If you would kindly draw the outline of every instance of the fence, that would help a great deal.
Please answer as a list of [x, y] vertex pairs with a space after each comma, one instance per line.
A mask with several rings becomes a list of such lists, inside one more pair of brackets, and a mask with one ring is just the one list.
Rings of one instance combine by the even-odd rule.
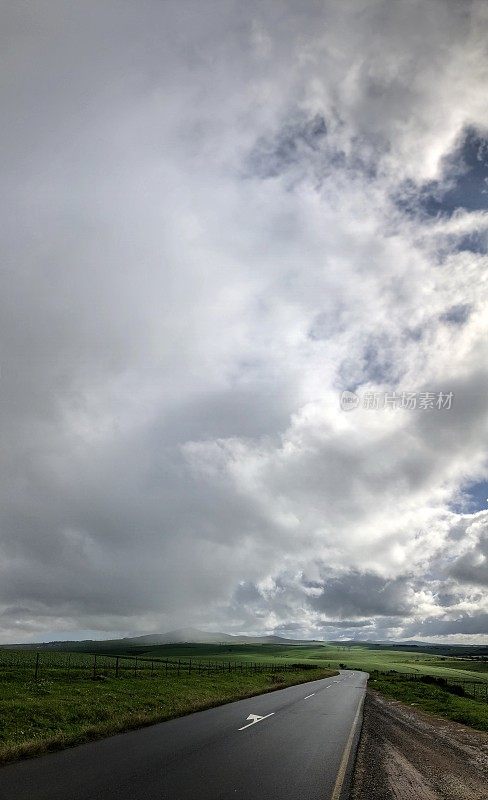
[[465, 695], [482, 702], [488, 702], [488, 681], [484, 680], [479, 681], [454, 677], [442, 677], [425, 674], [405, 673], [389, 672], [381, 673], [380, 671], [379, 675], [384, 675], [391, 679], [414, 681], [435, 685], [444, 688], [454, 694]]
[[44, 677], [66, 679], [88, 677], [99, 681], [109, 677], [142, 677], [146, 678], [159, 677], [176, 677], [184, 675], [195, 676], [214, 674], [231, 674], [248, 675], [262, 673], [291, 672], [299, 670], [317, 669], [319, 665], [283, 662], [277, 663], [250, 661], [215, 661], [199, 659], [167, 659], [99, 654], [79, 653], [8, 651], [0, 651], [0, 676], [15, 675], [38, 680]]

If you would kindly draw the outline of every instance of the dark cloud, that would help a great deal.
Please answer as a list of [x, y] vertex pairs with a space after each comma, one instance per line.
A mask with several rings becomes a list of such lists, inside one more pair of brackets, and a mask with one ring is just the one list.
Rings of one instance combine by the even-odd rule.
[[283, 634], [284, 632], [288, 633], [301, 632], [303, 629], [303, 623], [291, 622], [284, 622], [276, 626], [274, 630], [276, 634]]
[[270, 138], [260, 137], [254, 146], [247, 160], [247, 167], [250, 175], [255, 175], [261, 178], [274, 178], [298, 165], [302, 165], [303, 161], [318, 151], [327, 133], [327, 125], [322, 115], [316, 115], [310, 119], [300, 118], [292, 122], [286, 122], [280, 131], [274, 136]]
[[396, 386], [400, 378], [402, 366], [396, 362], [396, 338], [399, 333], [395, 333], [395, 340], [385, 335], [375, 333], [368, 337], [356, 359], [348, 358], [342, 363], [339, 372], [341, 385], [353, 391], [363, 384], [387, 385], [392, 387]]
[[471, 310], [471, 306], [468, 304], [460, 304], [453, 306], [443, 313], [440, 317], [441, 321], [451, 324], [458, 325], [463, 325], [468, 320]]
[[456, 604], [458, 598], [456, 594], [451, 592], [440, 592], [436, 594], [436, 599], [440, 606], [448, 607]]
[[404, 629], [403, 633], [405, 638], [414, 636], [427, 637], [446, 636], [463, 634], [464, 635], [471, 635], [488, 634], [488, 613], [479, 613], [471, 615], [464, 615], [455, 619], [437, 618], [428, 618], [424, 620], [407, 625]]
[[329, 620], [317, 624], [317, 627], [327, 629], [331, 628], [334, 629], [339, 629], [343, 628], [352, 630], [367, 627], [371, 627], [373, 624], [372, 620]]
[[262, 603], [263, 597], [256, 586], [250, 582], [242, 582], [237, 588], [234, 593], [234, 598], [235, 602], [238, 606], [256, 603]]
[[450, 576], [462, 583], [488, 587], [488, 534], [485, 533], [480, 536], [475, 545], [470, 548], [468, 552], [462, 555], [451, 564], [449, 571]]
[[391, 580], [387, 580], [374, 573], [352, 571], [342, 575], [328, 579], [324, 584], [320, 595], [309, 600], [312, 607], [320, 612], [333, 613], [344, 615], [357, 614], [400, 616], [408, 615], [412, 608], [412, 599], [407, 578], [402, 577]]

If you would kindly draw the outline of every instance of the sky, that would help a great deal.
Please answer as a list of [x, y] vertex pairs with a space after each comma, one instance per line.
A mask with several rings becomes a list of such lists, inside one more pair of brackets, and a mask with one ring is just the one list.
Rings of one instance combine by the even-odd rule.
[[487, 334], [488, 150], [488, 3], [450, 0], [259, 0], [83, 0], [1, 2], [2, 210], [0, 300], [0, 643], [164, 632], [187, 624], [208, 630], [325, 639], [417, 639], [473, 643], [488, 641], [488, 339]]

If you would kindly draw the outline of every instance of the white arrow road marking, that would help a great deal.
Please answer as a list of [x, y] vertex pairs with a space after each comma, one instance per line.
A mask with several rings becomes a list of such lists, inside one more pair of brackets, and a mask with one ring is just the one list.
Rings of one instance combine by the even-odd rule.
[[309, 699], [309, 698], [314, 696], [316, 694], [314, 693], [313, 693], [309, 695], [304, 698], [305, 699]]
[[276, 712], [272, 712], [269, 714], [264, 716], [260, 716], [255, 714], [252, 714], [248, 715], [247, 720], [253, 720], [246, 725], [238, 729], [240, 731], [245, 729], [271, 716]]

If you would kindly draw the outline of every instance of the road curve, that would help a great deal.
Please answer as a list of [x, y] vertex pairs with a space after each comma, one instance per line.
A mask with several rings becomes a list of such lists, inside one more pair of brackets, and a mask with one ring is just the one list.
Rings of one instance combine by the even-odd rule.
[[0, 768], [0, 800], [164, 800], [256, 800], [341, 800], [347, 779], [347, 766], [355, 748], [366, 683], [366, 673], [342, 671], [339, 676], [303, 684], [229, 704], [34, 759]]

